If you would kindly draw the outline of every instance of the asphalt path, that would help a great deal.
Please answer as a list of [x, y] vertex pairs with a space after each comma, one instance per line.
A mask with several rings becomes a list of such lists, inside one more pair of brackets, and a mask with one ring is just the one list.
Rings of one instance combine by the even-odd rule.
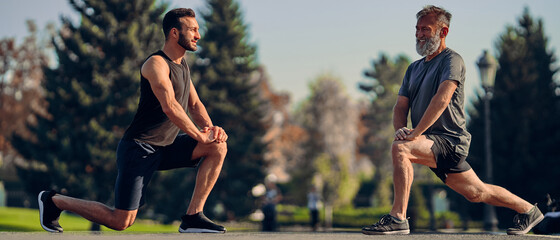
[[392, 240], [396, 239], [443, 240], [463, 239], [472, 240], [486, 239], [499, 240], [514, 240], [526, 239], [530, 240], [543, 239], [560, 239], [560, 236], [538, 235], [530, 234], [518, 236], [510, 236], [503, 233], [492, 234], [482, 233], [415, 233], [407, 235], [364, 235], [358, 232], [342, 232], [328, 233], [322, 232], [318, 233], [284, 232], [271, 233], [253, 232], [236, 232], [221, 234], [189, 234], [171, 233], [149, 234], [118, 232], [105, 233], [87, 232], [72, 232], [58, 233], [36, 232], [25, 233], [17, 232], [0, 232], [0, 240], [67, 240], [136, 240], [182, 240], [186, 239], [199, 240], [212, 240], [216, 239], [220, 240], [224, 239], [231, 240], [321, 240], [371, 239], [375, 239]]

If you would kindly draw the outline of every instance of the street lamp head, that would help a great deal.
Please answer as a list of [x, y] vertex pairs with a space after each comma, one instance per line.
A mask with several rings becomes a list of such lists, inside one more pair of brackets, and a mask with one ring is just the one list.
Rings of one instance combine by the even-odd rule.
[[494, 57], [490, 54], [489, 54], [487, 50], [484, 50], [482, 55], [477, 62], [477, 67], [478, 65], [482, 85], [485, 89], [494, 87], [495, 77], [498, 65]]

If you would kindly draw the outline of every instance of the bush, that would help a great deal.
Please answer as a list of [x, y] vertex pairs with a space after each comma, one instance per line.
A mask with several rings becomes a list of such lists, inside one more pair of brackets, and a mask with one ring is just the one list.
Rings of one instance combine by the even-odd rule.
[[[376, 222], [384, 215], [390, 212], [391, 207], [382, 207], [380, 208], [344, 208], [334, 209], [333, 218], [333, 227], [342, 228], [360, 228], [364, 226], [370, 225]], [[308, 225], [310, 221], [309, 216], [309, 211], [306, 207], [302, 207], [291, 205], [277, 205], [278, 221], [278, 225], [283, 226], [287, 226]], [[436, 228], [443, 229], [451, 227], [458, 228], [462, 227], [462, 222], [458, 213], [449, 211], [436, 213]], [[417, 229], [430, 229], [430, 221], [428, 211], [422, 211], [423, 214], [419, 215], [415, 221]], [[320, 222], [324, 223], [324, 211], [320, 211]], [[478, 226], [475, 222], [471, 222], [470, 227]]]

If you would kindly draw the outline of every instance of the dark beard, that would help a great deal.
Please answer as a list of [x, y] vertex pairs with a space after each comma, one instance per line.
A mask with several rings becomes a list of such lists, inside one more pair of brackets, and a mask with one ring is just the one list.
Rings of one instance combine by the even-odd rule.
[[196, 51], [197, 49], [195, 45], [194, 49], [190, 46], [188, 41], [187, 40], [182, 33], [181, 35], [180, 33], [179, 38], [177, 43], [186, 50], [191, 51]]

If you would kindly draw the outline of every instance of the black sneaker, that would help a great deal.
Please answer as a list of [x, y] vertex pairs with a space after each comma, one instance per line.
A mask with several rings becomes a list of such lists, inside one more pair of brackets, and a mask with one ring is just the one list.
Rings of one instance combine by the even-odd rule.
[[201, 212], [193, 215], [185, 215], [181, 217], [182, 221], [178, 231], [181, 233], [225, 233], [226, 229], [222, 226], [218, 225], [214, 223], [210, 220]]
[[539, 209], [535, 204], [529, 212], [525, 213], [519, 213], [514, 216], [514, 227], [507, 229], [507, 235], [518, 235], [525, 234], [530, 231], [530, 230], [544, 219], [543, 215]]
[[407, 219], [403, 220], [399, 220], [395, 218], [388, 214], [383, 216], [378, 222], [370, 226], [362, 227], [362, 234], [373, 235], [381, 235], [402, 234], [408, 234], [410, 233], [408, 221]]
[[63, 232], [63, 228], [60, 225], [58, 221], [62, 210], [60, 209], [53, 203], [52, 198], [56, 193], [56, 191], [52, 190], [50, 191], [44, 191], [40, 192], [38, 196], [38, 200], [40, 215], [40, 222], [43, 229], [50, 232]]

